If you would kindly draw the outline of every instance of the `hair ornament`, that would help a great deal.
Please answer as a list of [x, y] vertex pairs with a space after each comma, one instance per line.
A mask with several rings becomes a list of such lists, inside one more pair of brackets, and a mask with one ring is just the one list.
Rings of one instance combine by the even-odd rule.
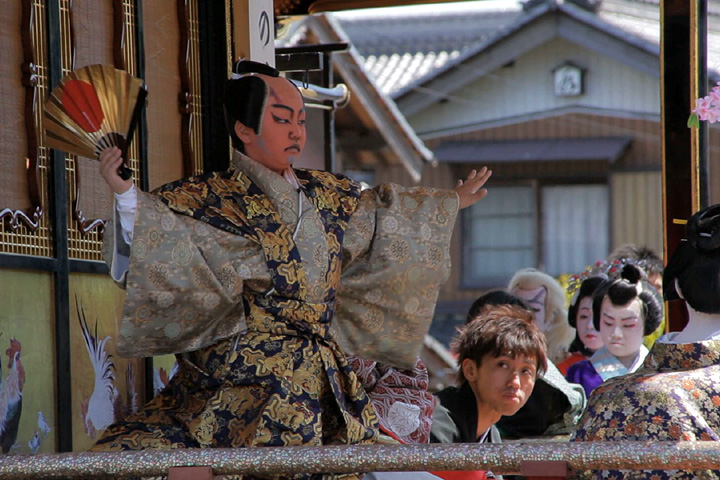
[[720, 205], [716, 205], [695, 213], [688, 221], [686, 228], [687, 237], [690, 244], [695, 248], [701, 251], [708, 252], [720, 248]]
[[622, 269], [620, 277], [626, 281], [631, 284], [639, 284], [643, 276], [643, 271], [637, 266], [631, 263], [627, 263]]
[[568, 280], [567, 293], [573, 296], [570, 305], [573, 305], [577, 299], [576, 293], [584, 281], [589, 278], [595, 276], [604, 275], [611, 279], [616, 279], [620, 277], [626, 266], [631, 265], [643, 271], [647, 263], [645, 260], [635, 260], [626, 258], [622, 258], [618, 260], [608, 261], [598, 261], [594, 264], [589, 266], [582, 272], [578, 274], [571, 275]]

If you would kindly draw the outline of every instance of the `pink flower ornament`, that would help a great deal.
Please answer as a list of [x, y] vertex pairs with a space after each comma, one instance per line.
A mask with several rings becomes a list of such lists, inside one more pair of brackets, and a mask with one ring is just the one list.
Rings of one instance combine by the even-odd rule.
[[708, 96], [696, 99], [696, 108], [693, 109], [689, 119], [688, 120], [688, 127], [699, 127], [699, 121], [706, 121], [709, 123], [717, 123], [720, 119], [720, 81], [712, 89]]

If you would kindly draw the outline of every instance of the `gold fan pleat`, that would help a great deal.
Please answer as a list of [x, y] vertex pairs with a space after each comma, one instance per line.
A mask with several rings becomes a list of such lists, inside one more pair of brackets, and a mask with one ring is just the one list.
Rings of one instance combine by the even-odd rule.
[[[46, 143], [49, 147], [85, 157], [96, 158], [101, 150], [110, 146], [117, 146], [118, 137], [127, 138], [131, 125], [133, 115], [143, 89], [143, 81], [111, 66], [97, 64], [80, 68], [66, 75], [51, 92], [44, 106], [44, 124]], [[74, 121], [63, 106], [62, 99], [65, 94], [65, 85], [71, 80], [78, 80], [90, 84], [97, 95], [104, 119], [96, 132], [88, 132]], [[68, 101], [73, 101], [71, 96]]]

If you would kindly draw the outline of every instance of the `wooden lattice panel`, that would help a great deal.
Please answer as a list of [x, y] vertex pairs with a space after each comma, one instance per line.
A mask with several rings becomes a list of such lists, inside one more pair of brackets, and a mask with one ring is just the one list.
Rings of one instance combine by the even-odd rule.
[[[134, 75], [138, 76], [136, 30], [137, 14], [134, 0], [115, 0], [111, 8], [105, 3], [86, 0], [61, 0], [60, 5], [61, 54], [63, 75], [81, 66], [97, 63], [112, 64]], [[105, 219], [111, 208], [112, 196], [99, 176], [95, 160], [66, 155], [66, 171], [68, 198], [68, 253], [70, 258], [85, 260], [99, 260]], [[133, 173], [133, 180], [138, 186], [140, 178], [139, 147], [134, 141], [129, 150], [128, 164]], [[78, 33], [78, 26], [82, 26], [82, 33]], [[109, 37], [106, 32], [111, 32]]]
[[[49, 223], [45, 210], [48, 203], [48, 158], [39, 133], [42, 128], [42, 106], [47, 89], [47, 71], [46, 67], [47, 51], [45, 2], [40, 0], [26, 0], [6, 5], [3, 16], [2, 43], [9, 46], [8, 54], [18, 58], [5, 60], [0, 68], [3, 86], [2, 95], [3, 115], [13, 115], [14, 119], [4, 119], [3, 155], [8, 155], [0, 163], [3, 173], [3, 194], [0, 206], [0, 253], [51, 257], [53, 253]], [[16, 24], [20, 25], [20, 39], [17, 36]]]
[[[90, 206], [98, 198], [89, 187], [91, 183], [87, 177], [93, 169], [84, 169], [81, 174], [81, 165], [90, 161], [67, 153], [65, 161], [67, 188], [68, 216], [67, 220], [68, 254], [70, 258], [86, 260], [100, 260], [101, 238], [104, 222], [97, 214], [93, 215], [85, 208], [81, 199], [90, 200]], [[101, 14], [91, 19], [88, 10], [97, 15], [97, 9], [93, 9], [93, 5], [82, 1], [60, 0], [60, 35], [62, 76], [66, 75], [79, 66], [94, 63], [107, 63], [107, 58], [97, 58], [96, 52], [87, 52], [86, 45], [90, 42], [87, 33], [100, 33], [92, 31], [103, 24]], [[78, 39], [76, 22], [82, 23], [84, 27]], [[94, 38], [94, 43], [101, 44], [103, 39]], [[83, 58], [78, 62], [77, 49]], [[101, 2], [95, 2], [95, 7], [99, 6]]]

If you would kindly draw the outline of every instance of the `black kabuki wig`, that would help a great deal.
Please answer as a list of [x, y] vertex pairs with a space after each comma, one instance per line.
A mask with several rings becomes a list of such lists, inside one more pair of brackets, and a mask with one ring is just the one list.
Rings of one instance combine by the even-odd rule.
[[[720, 205], [713, 205], [694, 214], [688, 221], [686, 228], [687, 237], [672, 254], [665, 269], [663, 279], [663, 289], [666, 300], [676, 300], [682, 298], [695, 310], [702, 313], [715, 314], [720, 313]], [[679, 287], [680, 293], [676, 287], [676, 279]]]
[[261, 74], [273, 77], [279, 77], [279, 71], [265, 64], [246, 60], [240, 60], [233, 65], [234, 77], [226, 81], [224, 92], [224, 110], [226, 126], [231, 137], [233, 147], [244, 153], [244, 144], [236, 135], [234, 128], [237, 121], [250, 128], [257, 134], [261, 134], [261, 127], [270, 88], [262, 78], [251, 74]]
[[[578, 329], [576, 324], [579, 306], [581, 300], [588, 297], [592, 298], [594, 293], [601, 284], [609, 279], [606, 275], [599, 273], [583, 280], [575, 295], [572, 300], [568, 310], [568, 322], [572, 327]], [[579, 337], [579, 333], [576, 332], [575, 338], [569, 348], [569, 352], [578, 352], [586, 356], [590, 356], [593, 352], [585, 346]]]
[[644, 320], [644, 335], [648, 335], [656, 330], [663, 318], [663, 303], [659, 293], [645, 278], [644, 272], [633, 264], [624, 265], [619, 278], [606, 280], [598, 286], [593, 296], [593, 322], [596, 330], [600, 331], [600, 320], [601, 306], [604, 299], [607, 296], [613, 305], [622, 306], [627, 304], [636, 298], [640, 300], [641, 314]]

